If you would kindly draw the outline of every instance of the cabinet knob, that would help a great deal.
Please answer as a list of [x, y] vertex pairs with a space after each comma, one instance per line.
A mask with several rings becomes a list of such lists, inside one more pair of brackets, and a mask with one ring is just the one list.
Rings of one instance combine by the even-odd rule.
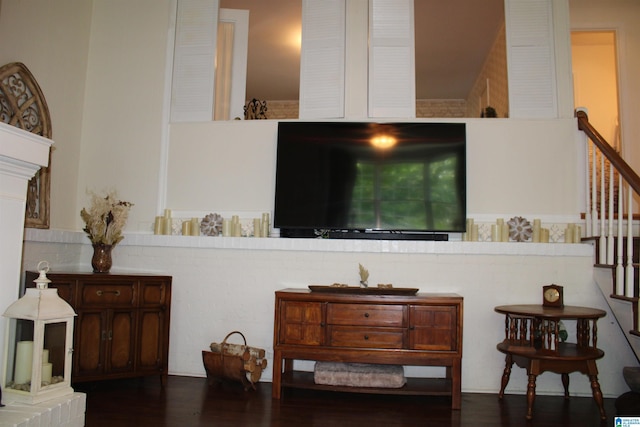
[[364, 337], [365, 340], [368, 340], [369, 338], [368, 334], [367, 336], [366, 334]]
[[364, 313], [364, 317], [367, 318], [369, 317], [369, 313]]
[[325, 323], [323, 322], [321, 322], [320, 325], [321, 327], [325, 327]]
[[412, 325], [408, 328], [411, 330], [415, 330], [415, 326], [413, 325]]

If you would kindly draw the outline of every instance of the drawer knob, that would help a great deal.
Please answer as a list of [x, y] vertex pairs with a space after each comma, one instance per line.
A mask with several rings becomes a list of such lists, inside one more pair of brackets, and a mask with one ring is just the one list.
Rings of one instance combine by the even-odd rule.
[[366, 318], [370, 317], [369, 316], [369, 313], [365, 313], [364, 316]]
[[368, 340], [369, 338], [368, 334], [367, 336], [366, 334], [364, 337], [365, 340]]

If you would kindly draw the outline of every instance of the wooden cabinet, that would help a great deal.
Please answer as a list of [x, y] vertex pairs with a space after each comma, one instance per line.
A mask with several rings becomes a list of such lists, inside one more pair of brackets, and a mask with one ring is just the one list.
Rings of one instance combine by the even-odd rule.
[[[274, 355], [273, 374], [273, 398], [280, 398], [282, 387], [307, 388], [359, 392], [430, 395], [449, 395], [452, 399], [452, 408], [459, 409], [461, 396], [461, 374], [463, 298], [454, 294], [419, 294], [412, 296], [346, 294], [317, 292], [301, 289], [285, 289], [275, 293]], [[408, 378], [405, 386], [399, 389], [379, 389], [331, 386], [314, 384], [313, 373], [293, 370], [293, 360], [325, 361], [446, 367], [446, 378]]]
[[[51, 281], [49, 287], [58, 289], [59, 295], [73, 307], [77, 314], [74, 329], [74, 349], [72, 375], [73, 382], [153, 375], [159, 375], [164, 384], [167, 378], [171, 292], [172, 277], [135, 274], [50, 273], [46, 274]], [[38, 272], [27, 272], [25, 276], [26, 286], [31, 288], [34, 279], [38, 277]]]

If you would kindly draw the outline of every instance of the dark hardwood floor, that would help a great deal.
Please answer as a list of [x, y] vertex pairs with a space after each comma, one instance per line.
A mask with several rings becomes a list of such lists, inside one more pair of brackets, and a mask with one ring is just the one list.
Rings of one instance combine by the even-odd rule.
[[232, 427], [251, 426], [312, 426], [316, 427], [371, 426], [391, 427], [400, 426], [474, 426], [534, 426], [557, 427], [614, 426], [615, 399], [604, 399], [608, 420], [600, 424], [598, 408], [591, 398], [577, 396], [567, 400], [560, 396], [537, 396], [534, 409], [534, 420], [527, 423], [525, 419], [526, 399], [525, 395], [506, 395], [502, 402], [495, 394], [463, 393], [461, 411], [451, 411], [450, 399], [438, 397], [429, 398], [417, 397], [352, 394], [297, 390], [288, 390], [282, 400], [271, 400], [271, 383], [259, 383], [256, 391], [245, 391], [236, 383], [209, 386], [205, 378], [170, 376], [165, 389], [161, 387], [159, 379], [154, 377], [75, 384], [73, 389], [87, 393], [86, 427], [113, 426], [162, 426], [171, 427], [200, 426]]

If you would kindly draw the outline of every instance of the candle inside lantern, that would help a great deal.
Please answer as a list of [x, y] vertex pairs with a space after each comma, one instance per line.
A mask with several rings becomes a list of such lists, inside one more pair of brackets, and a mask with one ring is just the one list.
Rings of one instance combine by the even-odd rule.
[[34, 341], [21, 341], [17, 343], [15, 366], [14, 382], [17, 384], [24, 384], [30, 381], [32, 373], [33, 349]]
[[44, 349], [42, 353], [42, 365], [41, 378], [41, 382], [46, 383], [51, 383], [52, 377], [52, 363], [49, 363], [49, 349]]

